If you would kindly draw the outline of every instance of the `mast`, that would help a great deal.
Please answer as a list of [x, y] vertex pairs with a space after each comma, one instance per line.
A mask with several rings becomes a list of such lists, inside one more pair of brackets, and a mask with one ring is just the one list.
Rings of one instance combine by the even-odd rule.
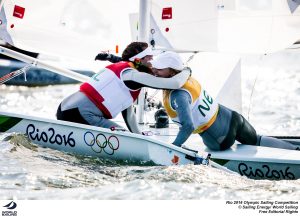
[[[139, 12], [138, 31], [138, 41], [145, 42], [147, 42], [147, 44], [149, 40], [150, 20], [150, 10], [151, 0], [139, 0]], [[145, 94], [146, 90], [143, 88], [139, 95], [138, 100], [138, 123], [143, 124], [144, 122], [144, 118], [145, 98]]]

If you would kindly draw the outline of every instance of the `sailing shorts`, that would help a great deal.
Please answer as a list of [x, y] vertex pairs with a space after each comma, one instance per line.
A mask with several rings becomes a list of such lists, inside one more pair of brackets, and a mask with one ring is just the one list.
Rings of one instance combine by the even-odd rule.
[[81, 115], [78, 108], [74, 108], [62, 111], [61, 108], [61, 104], [60, 104], [57, 110], [56, 116], [58, 120], [68, 121], [78, 123], [85, 124], [89, 125], [89, 124]]
[[205, 145], [210, 149], [216, 151], [220, 151], [225, 150], [229, 148], [234, 144], [236, 140], [243, 144], [256, 145], [258, 137], [254, 128], [250, 124], [243, 116], [236, 112], [231, 110], [225, 106], [219, 105], [219, 110], [216, 121], [207, 130], [200, 134], [202, 138]]
[[253, 127], [243, 116], [238, 113], [234, 111], [233, 110], [230, 124], [230, 128], [226, 137], [222, 143], [220, 145], [220, 150], [225, 150], [229, 148], [234, 144], [235, 140], [236, 140], [242, 144], [252, 145], [256, 145], [258, 137], [256, 131]]

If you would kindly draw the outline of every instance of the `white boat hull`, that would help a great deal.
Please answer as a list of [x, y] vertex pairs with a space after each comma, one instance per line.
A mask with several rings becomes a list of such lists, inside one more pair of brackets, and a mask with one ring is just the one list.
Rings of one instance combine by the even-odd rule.
[[[300, 179], [300, 151], [282, 149], [258, 146], [236, 144], [228, 150], [222, 151], [212, 151], [204, 145], [200, 136], [197, 134], [192, 136], [186, 141], [185, 146], [204, 155], [207, 153], [211, 153], [211, 161], [215, 162], [241, 175], [254, 179], [286, 180]], [[300, 137], [281, 137], [285, 140], [291, 142], [296, 145], [300, 145]], [[170, 143], [173, 141], [174, 137], [160, 136], [155, 139], [164, 139], [164, 141]]]
[[184, 164], [194, 163], [195, 156], [197, 157], [196, 153], [184, 150], [173, 145], [160, 142], [144, 136], [121, 131], [113, 131], [107, 129], [56, 120], [52, 120], [30, 117], [31, 118], [25, 116], [5, 113], [0, 113], [0, 132], [14, 132], [26, 134], [33, 143], [46, 147], [58, 150], [82, 155], [119, 160], [125, 160], [131, 162], [147, 162], [151, 161], [156, 164], [161, 165]]
[[14, 114], [0, 112], [0, 132], [14, 132], [26, 134], [33, 143], [60, 151], [69, 152], [80, 155], [98, 157], [129, 162], [151, 162], [158, 165], [177, 165], [194, 164], [196, 159], [202, 160], [201, 155], [211, 154], [211, 163], [221, 165], [243, 176], [256, 179], [287, 180], [300, 179], [300, 153], [299, 151], [244, 145], [239, 144], [225, 151], [217, 152], [211, 151], [202, 144], [200, 137], [193, 137], [189, 139], [187, 144], [192, 150], [197, 150], [200, 154], [172, 145], [170, 141], [160, 141], [163, 137], [169, 140], [169, 136], [145, 136], [122, 131], [112, 131], [108, 129], [62, 121], [45, 119]]

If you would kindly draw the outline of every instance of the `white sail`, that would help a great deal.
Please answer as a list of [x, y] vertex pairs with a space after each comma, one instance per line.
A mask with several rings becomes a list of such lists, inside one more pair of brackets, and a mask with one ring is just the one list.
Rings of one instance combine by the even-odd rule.
[[[185, 1], [177, 0], [168, 1], [156, 0], [152, 0], [152, 7], [151, 12], [153, 20], [150, 36], [155, 42], [158, 45], [177, 50], [188, 50], [239, 53], [266, 53], [275, 52], [289, 47], [300, 39], [300, 16], [299, 1], [293, 0], [200, 0], [189, 0]], [[161, 41], [168, 39], [168, 44]]]
[[[9, 43], [19, 48], [35, 52], [80, 59], [94, 59], [95, 55], [101, 51], [115, 51], [117, 44], [122, 50], [130, 41], [128, 15], [129, 12], [134, 12], [138, 11], [138, 6], [137, 1], [132, 1], [133, 5], [121, 0], [113, 1], [81, 0], [53, 0], [49, 1], [41, 0], [2, 0], [0, 31], [0, 38]], [[121, 8], [126, 6], [127, 10], [116, 10], [116, 7]]]
[[[192, 54], [193, 58], [189, 60], [187, 66], [191, 67], [193, 72], [193, 76], [197, 78], [213, 97], [217, 99], [222, 104], [237, 111], [242, 112], [241, 74], [241, 65], [239, 56], [219, 53], [206, 52], [202, 52], [195, 54], [192, 52], [218, 50], [218, 40], [217, 36], [218, 24], [217, 22], [218, 14], [215, 6], [217, 2], [210, 0], [211, 1], [203, 0], [199, 1], [195, 0], [181, 1], [174, 0], [170, 1], [160, 1], [152, 0], [151, 14], [150, 16], [149, 43], [154, 45], [156, 49], [171, 50], [181, 53], [190, 53], [188, 54], [182, 54], [183, 59], [188, 59]], [[133, 40], [138, 40], [138, 14], [130, 14], [131, 34]]]
[[[149, 43], [153, 44], [156, 48], [169, 49], [181, 52], [191, 51], [218, 52], [213, 58], [211, 54], [196, 54], [189, 64], [193, 70], [194, 76], [198, 76], [202, 82], [219, 101], [231, 108], [241, 112], [241, 64], [239, 58], [233, 55], [231, 61], [227, 53], [238, 54], [264, 54], [279, 51], [287, 48], [291, 46], [300, 39], [300, 12], [298, 0], [197, 0], [186, 0], [188, 1], [176, 0], [169, 1], [163, 0], [152, 0], [151, 11], [151, 21], [149, 33]], [[136, 15], [131, 15], [132, 26], [136, 26], [137, 20]], [[137, 28], [132, 28], [132, 37], [137, 38]], [[206, 55], [210, 56], [210, 62], [203, 61]], [[223, 58], [227, 58], [227, 61], [219, 61]], [[218, 65], [218, 67], [211, 67], [211, 65]], [[222, 58], [220, 53], [225, 53]]]
[[241, 78], [241, 61], [239, 56], [235, 55], [219, 53], [214, 53], [202, 52], [195, 55], [192, 60], [188, 62], [188, 66], [192, 68], [192, 76], [201, 82], [201, 84], [207, 92], [221, 104], [241, 113], [242, 113], [242, 101]]

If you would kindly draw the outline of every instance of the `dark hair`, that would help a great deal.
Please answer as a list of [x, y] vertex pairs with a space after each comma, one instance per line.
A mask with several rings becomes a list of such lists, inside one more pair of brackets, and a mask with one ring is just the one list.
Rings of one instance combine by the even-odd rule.
[[[132, 42], [126, 47], [122, 54], [122, 60], [125, 61], [130, 61], [129, 59], [134, 56], [148, 48], [148, 44], [145, 42]], [[133, 62], [134, 65], [137, 70], [142, 72], [151, 73], [152, 73], [152, 69], [144, 65], [140, 64], [140, 62]]]
[[130, 58], [138, 54], [139, 53], [140, 53], [147, 48], [148, 48], [148, 44], [144, 42], [133, 42], [129, 44], [125, 49], [122, 54], [122, 60], [125, 61], [129, 61]]
[[[112, 54], [106, 53], [99, 53], [95, 58], [95, 60], [105, 61], [109, 61], [112, 63], [116, 63], [122, 61], [130, 61], [129, 59], [134, 56], [148, 48], [148, 44], [144, 42], [132, 42], [126, 47], [122, 54], [122, 57], [117, 56]], [[136, 69], [140, 71], [148, 73], [152, 73], [152, 70], [148, 66], [142, 65], [139, 61], [135, 62], [135, 61], [131, 63], [133, 63], [135, 68]]]
[[183, 71], [180, 70], [177, 70], [172, 68], [168, 68], [174, 73], [177, 74]]

